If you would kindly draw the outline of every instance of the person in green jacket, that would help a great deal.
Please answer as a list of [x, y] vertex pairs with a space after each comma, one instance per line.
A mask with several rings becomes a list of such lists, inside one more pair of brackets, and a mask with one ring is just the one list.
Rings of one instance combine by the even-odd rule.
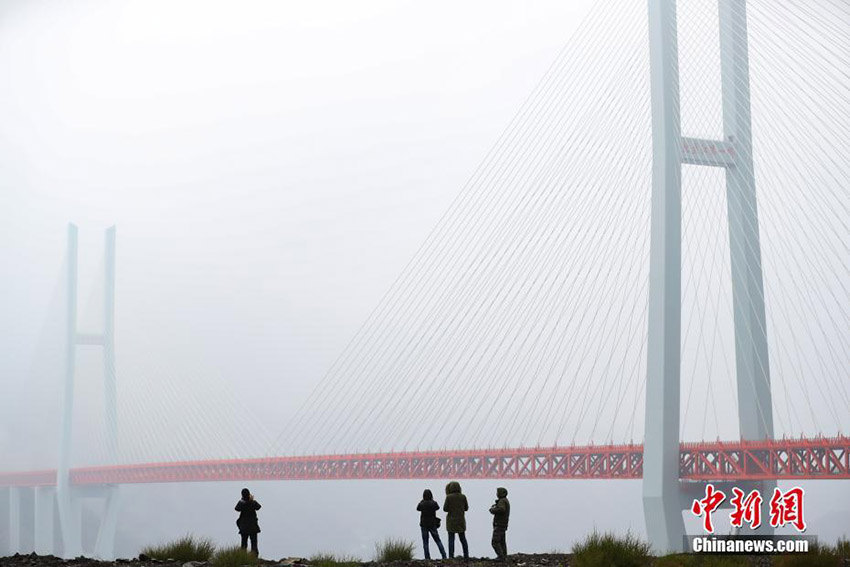
[[508, 527], [510, 512], [510, 503], [507, 498], [508, 490], [500, 486], [497, 490], [497, 498], [495, 502], [489, 509], [490, 513], [493, 514], [493, 532], [491, 544], [500, 561], [505, 561], [507, 558], [506, 531]]
[[465, 534], [466, 529], [465, 516], [465, 512], [468, 511], [468, 503], [466, 497], [461, 491], [461, 485], [456, 481], [452, 481], [447, 484], [445, 489], [446, 495], [442, 511], [446, 512], [446, 527], [449, 538], [449, 557], [454, 558], [454, 551], [455, 535], [457, 534], [462, 546], [465, 561], [469, 560], [468, 544]]

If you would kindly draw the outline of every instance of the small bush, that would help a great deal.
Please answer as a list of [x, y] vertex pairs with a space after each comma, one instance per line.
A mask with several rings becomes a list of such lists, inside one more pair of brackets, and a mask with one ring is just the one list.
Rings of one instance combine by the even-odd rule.
[[693, 556], [688, 554], [672, 554], [658, 558], [653, 564], [654, 567], [692, 567], [694, 564]]
[[238, 546], [233, 546], [219, 549], [212, 558], [212, 565], [215, 567], [241, 567], [245, 565], [256, 565], [258, 561], [254, 554]]
[[308, 559], [309, 563], [317, 567], [359, 567], [361, 564], [361, 560], [357, 557], [346, 555], [338, 555], [331, 553], [326, 553], [325, 552], [315, 554]]
[[414, 543], [404, 539], [388, 538], [383, 542], [376, 545], [375, 561], [382, 563], [397, 561], [409, 561], [413, 559]]
[[611, 533], [601, 533], [594, 531], [581, 542], [573, 546], [572, 567], [643, 567], [649, 564], [651, 548], [649, 544], [641, 540], [630, 532], [623, 537], [618, 537]]
[[846, 537], [839, 538], [834, 549], [835, 553], [840, 557], [844, 559], [850, 559], [850, 539]]
[[[839, 567], [841, 563], [837, 549], [824, 544], [815, 544], [809, 546], [809, 551], [806, 553], [798, 553], [776, 556], [772, 559], [774, 567]], [[838, 544], [841, 545], [840, 539]]]
[[153, 559], [161, 560], [172, 559], [182, 562], [195, 561], [209, 561], [215, 551], [215, 546], [211, 539], [203, 538], [197, 538], [190, 533], [174, 541], [156, 546], [149, 546], [144, 548], [141, 553]]

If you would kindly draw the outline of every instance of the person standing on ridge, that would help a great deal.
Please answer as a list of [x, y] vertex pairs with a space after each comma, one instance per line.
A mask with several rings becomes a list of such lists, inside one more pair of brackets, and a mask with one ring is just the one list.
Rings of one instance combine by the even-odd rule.
[[507, 498], [508, 490], [500, 486], [497, 490], [497, 498], [495, 502], [489, 509], [490, 513], [493, 514], [493, 525], [492, 546], [497, 556], [500, 561], [506, 561], [507, 557], [506, 536], [506, 531], [508, 527], [510, 512], [510, 503]]
[[257, 512], [261, 507], [260, 503], [255, 500], [254, 497], [247, 488], [243, 488], [241, 492], [242, 497], [236, 505], [235, 510], [240, 513], [239, 517], [236, 522], [241, 538], [241, 548], [246, 550], [249, 537], [251, 542], [251, 552], [258, 557], [258, 547], [257, 542], [258, 534], [261, 530], [258, 524]]
[[456, 481], [451, 481], [445, 486], [446, 496], [442, 510], [446, 512], [446, 527], [449, 538], [449, 557], [454, 558], [454, 549], [455, 535], [457, 534], [463, 548], [464, 560], [468, 562], [469, 558], [468, 545], [465, 533], [466, 529], [465, 516], [465, 512], [468, 511], [468, 504], [466, 496], [462, 494], [460, 484]]
[[417, 510], [420, 511], [420, 526], [424, 549], [424, 556], [426, 560], [430, 560], [429, 535], [433, 538], [438, 548], [443, 559], [446, 559], [446, 553], [440, 538], [438, 530], [440, 523], [440, 519], [435, 514], [439, 510], [440, 506], [433, 498], [432, 492], [427, 488], [423, 493], [423, 498], [417, 506]]

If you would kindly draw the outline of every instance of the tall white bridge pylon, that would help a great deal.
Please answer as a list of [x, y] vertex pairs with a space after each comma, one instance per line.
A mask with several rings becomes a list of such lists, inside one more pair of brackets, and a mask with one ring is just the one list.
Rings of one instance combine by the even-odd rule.
[[[685, 139], [681, 134], [679, 91], [678, 30], [675, 0], [649, 0], [650, 77], [653, 149], [651, 211], [650, 277], [643, 489], [644, 512], [648, 537], [656, 552], [681, 551], [686, 533], [682, 513], [703, 489], [704, 483], [680, 482], [681, 266], [682, 164], [725, 168], [733, 304], [739, 427], [742, 441], [772, 439], [774, 435], [762, 268], [752, 151], [746, 0], [718, 0], [723, 140]], [[771, 491], [776, 481], [759, 481], [748, 487]], [[767, 533], [769, 525], [759, 530]]]
[[[10, 548], [21, 549], [21, 502], [24, 491], [33, 491], [33, 526], [35, 551], [40, 554], [60, 554], [56, 544], [61, 541], [61, 556], [76, 557], [87, 551], [106, 559], [114, 557], [114, 543], [117, 520], [119, 489], [117, 485], [105, 485], [93, 487], [72, 487], [70, 476], [72, 451], [76, 353], [78, 348], [102, 347], [106, 454], [111, 463], [116, 461], [118, 445], [117, 428], [117, 391], [115, 365], [114, 340], [115, 258], [115, 226], [105, 230], [103, 317], [101, 333], [81, 333], [77, 326], [78, 253], [78, 228], [69, 223], [68, 230], [66, 288], [66, 343], [64, 385], [59, 451], [55, 486], [21, 487], [10, 487], [10, 525], [15, 526], [10, 536]], [[85, 498], [102, 500], [104, 505], [94, 550], [84, 550], [82, 534], [82, 502]], [[58, 512], [59, 538], [54, 532], [54, 510]]]

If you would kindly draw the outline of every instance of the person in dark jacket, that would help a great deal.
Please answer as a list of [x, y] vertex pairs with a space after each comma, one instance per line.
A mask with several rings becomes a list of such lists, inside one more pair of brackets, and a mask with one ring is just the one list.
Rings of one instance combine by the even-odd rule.
[[508, 491], [504, 488], [500, 486], [497, 490], [497, 498], [495, 502], [489, 509], [490, 513], [493, 514], [493, 525], [492, 546], [500, 561], [505, 561], [507, 557], [506, 535], [506, 531], [508, 527], [510, 512], [510, 503], [507, 497]]
[[443, 559], [446, 559], [446, 553], [439, 535], [438, 528], [440, 524], [440, 519], [435, 515], [441, 506], [433, 499], [432, 491], [426, 489], [423, 493], [423, 498], [418, 505], [417, 509], [420, 513], [420, 526], [424, 549], [424, 556], [426, 560], [430, 560], [429, 535], [433, 538], [438, 548]]
[[254, 555], [258, 557], [257, 535], [261, 531], [258, 523], [257, 512], [261, 507], [260, 503], [255, 500], [254, 497], [247, 488], [243, 488], [241, 492], [242, 497], [236, 505], [235, 510], [240, 513], [239, 517], [236, 522], [241, 538], [241, 545], [242, 549], [246, 549], [249, 538], [251, 542], [251, 550]]
[[446, 527], [449, 538], [449, 557], [454, 558], [454, 547], [455, 535], [457, 534], [462, 546], [465, 561], [469, 560], [468, 544], [465, 534], [466, 529], [465, 516], [465, 512], [468, 511], [468, 503], [466, 497], [461, 491], [461, 485], [456, 481], [451, 481], [446, 486], [446, 496], [442, 510], [446, 512]]

